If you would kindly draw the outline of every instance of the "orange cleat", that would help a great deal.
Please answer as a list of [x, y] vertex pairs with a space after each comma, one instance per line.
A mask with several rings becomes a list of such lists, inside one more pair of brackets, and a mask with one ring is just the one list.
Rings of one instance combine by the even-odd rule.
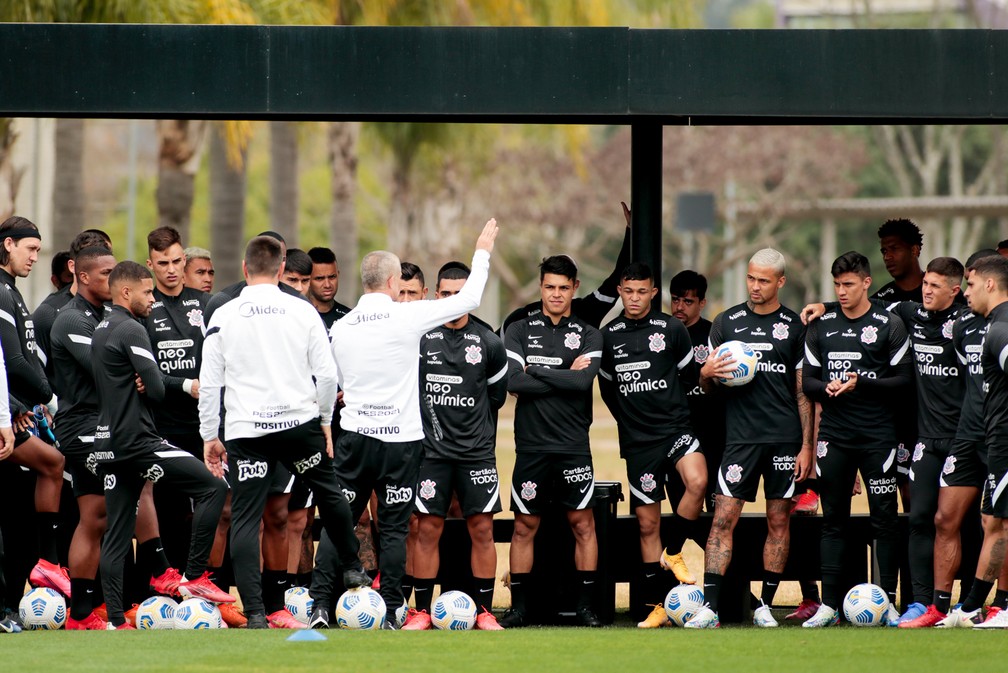
[[40, 558], [37, 563], [31, 571], [29, 578], [29, 582], [34, 586], [52, 588], [67, 597], [71, 597], [71, 588], [69, 574], [67, 569]]
[[232, 604], [223, 603], [218, 606], [224, 623], [230, 628], [244, 628], [247, 624], [247, 618], [239, 609]]
[[138, 608], [138, 604], [133, 604], [131, 609], [125, 611], [124, 615], [125, 621], [131, 625], [131, 626], [136, 627], [136, 615]]

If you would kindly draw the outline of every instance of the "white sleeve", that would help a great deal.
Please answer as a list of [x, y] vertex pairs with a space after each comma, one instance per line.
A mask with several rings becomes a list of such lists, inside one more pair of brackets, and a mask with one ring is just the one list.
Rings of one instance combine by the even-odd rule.
[[331, 425], [336, 400], [338, 372], [332, 351], [322, 322], [313, 315], [309, 319], [308, 338], [308, 353], [310, 369], [316, 380], [317, 397], [322, 425]]
[[0, 347], [0, 428], [7, 428], [12, 427], [9, 398], [8, 384], [6, 371], [6, 367], [3, 355], [2, 347]]
[[202, 359], [199, 376], [200, 386], [198, 406], [200, 425], [200, 434], [204, 441], [210, 441], [218, 437], [220, 425], [220, 411], [221, 389], [224, 384], [224, 360], [222, 350], [222, 336], [217, 321], [213, 320], [214, 325], [208, 331], [203, 344]]
[[434, 301], [414, 302], [403, 304], [404, 312], [410, 319], [411, 324], [418, 334], [422, 334], [439, 325], [454, 320], [479, 307], [484, 288], [488, 279], [490, 252], [478, 249], [473, 255], [470, 275], [458, 294], [447, 298]]

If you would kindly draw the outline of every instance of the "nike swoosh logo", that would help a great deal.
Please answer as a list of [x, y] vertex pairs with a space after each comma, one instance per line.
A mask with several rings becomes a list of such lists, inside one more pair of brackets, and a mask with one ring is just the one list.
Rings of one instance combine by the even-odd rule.
[[832, 332], [828, 332], [826, 333], [826, 337], [830, 337], [839, 333], [839, 331], [834, 331]]
[[622, 349], [625, 345], [625, 343], [623, 344], [616, 345], [615, 344], [614, 349], [618, 350]]
[[491, 488], [486, 491], [488, 495], [489, 494], [493, 494], [496, 490], [496, 488]]
[[649, 579], [656, 576], [655, 572], [651, 574], [647, 574], [644, 576], [648, 579]]
[[435, 351], [433, 352], [429, 351], [425, 354], [428, 356], [433, 356], [438, 354], [442, 352], [440, 351]]
[[748, 327], [744, 327], [742, 328], [738, 328], [734, 330], [735, 333], [739, 333], [745, 331], [749, 329]]
[[970, 334], [976, 331], [977, 328], [973, 328], [975, 329], [967, 330], [966, 329], [965, 334]]
[[167, 318], [163, 318], [159, 319], [158, 318], [154, 318], [154, 322], [157, 323], [162, 323], [166, 322]]
[[589, 484], [584, 487], [585, 488], [580, 489], [580, 493], [585, 493], [591, 485], [592, 484]]
[[528, 338], [533, 340], [537, 340], [541, 338], [544, 338], [540, 335], [534, 335], [536, 336], [529, 335]]

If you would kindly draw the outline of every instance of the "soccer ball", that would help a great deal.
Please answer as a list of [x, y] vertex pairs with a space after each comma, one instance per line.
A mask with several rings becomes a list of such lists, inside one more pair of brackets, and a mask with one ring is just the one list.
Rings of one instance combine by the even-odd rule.
[[433, 604], [431, 611], [431, 620], [436, 629], [447, 630], [468, 630], [473, 628], [476, 620], [477, 609], [474, 601], [465, 593], [456, 590], [452, 590], [440, 594]]
[[704, 595], [702, 589], [694, 585], [680, 584], [669, 591], [664, 602], [664, 606], [666, 613], [673, 624], [681, 627], [695, 615], [704, 605]]
[[409, 608], [408, 604], [405, 601], [396, 611], [396, 626], [401, 627], [405, 622], [408, 614]]
[[719, 379], [721, 383], [729, 387], [745, 385], [750, 382], [755, 375], [757, 369], [758, 355], [747, 343], [735, 340], [731, 340], [720, 345], [715, 352], [713, 357], [720, 357], [726, 354], [730, 354], [732, 359], [736, 362], [736, 368], [730, 378]]
[[174, 620], [178, 605], [176, 601], [170, 598], [162, 596], [154, 596], [145, 600], [138, 606], [136, 614], [136, 627], [141, 630], [163, 630], [175, 628]]
[[886, 594], [879, 586], [869, 583], [855, 585], [846, 595], [843, 602], [843, 613], [848, 622], [856, 626], [877, 626], [885, 624], [887, 620], [890, 602]]
[[190, 598], [179, 603], [174, 615], [174, 628], [186, 630], [199, 629], [217, 629], [224, 628], [221, 614], [217, 606], [203, 599], [197, 598]]
[[385, 621], [386, 607], [385, 602], [377, 592], [367, 587], [362, 587], [345, 591], [336, 603], [335, 618], [336, 622], [341, 628], [356, 629], [381, 629]]
[[24, 595], [19, 604], [19, 615], [22, 623], [26, 629], [35, 630], [54, 630], [62, 628], [65, 624], [67, 619], [67, 609], [64, 597], [56, 591], [50, 588], [39, 587], [31, 590]]
[[313, 599], [310, 597], [308, 589], [304, 587], [290, 587], [285, 593], [285, 607], [297, 620], [306, 625], [308, 624], [313, 608]]

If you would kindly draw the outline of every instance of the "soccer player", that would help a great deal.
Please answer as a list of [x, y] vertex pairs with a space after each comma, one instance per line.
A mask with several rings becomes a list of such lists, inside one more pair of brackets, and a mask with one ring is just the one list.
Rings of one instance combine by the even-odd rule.
[[[708, 285], [706, 277], [694, 270], [684, 270], [675, 275], [670, 281], [669, 294], [672, 315], [686, 326], [691, 341], [695, 365], [683, 381], [690, 384], [686, 392], [690, 409], [691, 425], [703, 451], [706, 462], [708, 475], [716, 474], [724, 451], [725, 437], [724, 415], [725, 409], [723, 396], [705, 394], [699, 383], [699, 370], [709, 357], [709, 334], [712, 323], [701, 315], [707, 303], [706, 296]], [[714, 495], [716, 491], [716, 481], [707, 479], [705, 505], [708, 512], [714, 512]]]
[[[603, 342], [599, 387], [604, 401], [617, 421], [621, 456], [626, 460], [632, 507], [638, 521], [646, 600], [654, 601], [655, 609], [637, 627], [658, 628], [669, 622], [663, 606], [665, 593], [659, 573], [662, 566], [672, 570], [680, 582], [691, 584], [696, 582], [682, 559], [681, 549], [687, 537], [696, 539], [695, 524], [702, 510], [707, 480], [706, 464], [700, 443], [693, 433], [682, 374], [695, 368], [694, 352], [688, 331], [682, 322], [652, 307], [652, 300], [657, 293], [651, 268], [644, 263], [632, 263], [623, 272], [618, 290], [623, 304], [623, 314], [602, 328]], [[672, 486], [681, 482], [685, 489], [674, 508], [672, 528], [673, 536], [667, 549], [663, 549], [660, 532], [661, 504], [666, 492], [671, 503], [679, 490]], [[696, 377], [687, 374], [687, 381]]]
[[1008, 238], [999, 242], [997, 246], [996, 252], [1003, 257], [1008, 257]]
[[[631, 220], [631, 213], [625, 202], [620, 202], [626, 223], [625, 235], [613, 270], [597, 289], [587, 296], [574, 298], [571, 305], [571, 314], [597, 329], [618, 300], [617, 286], [620, 280], [619, 276], [630, 262]], [[504, 338], [507, 330], [512, 323], [543, 313], [543, 301], [539, 299], [515, 310], [506, 317], [499, 331], [500, 337]], [[576, 264], [571, 257], [570, 262], [576, 269]]]
[[[34, 585], [54, 588], [69, 597], [71, 590], [67, 570], [58, 565], [59, 506], [63, 480], [64, 458], [56, 448], [29, 433], [26, 428], [34, 425], [33, 407], [43, 405], [49, 418], [57, 411], [57, 400], [44, 373], [41, 353], [36, 347], [34, 326], [22, 296], [15, 283], [16, 278], [26, 278], [37, 260], [41, 244], [41, 237], [36, 226], [24, 217], [12, 216], [0, 224], [0, 340], [4, 355], [13, 424], [15, 428], [14, 449], [8, 460], [36, 472], [35, 507], [37, 515], [40, 558], [27, 579]], [[24, 578], [11, 577], [10, 582], [24, 582]]]
[[1008, 383], [1008, 265], [1007, 258], [990, 256], [975, 261], [968, 279], [966, 295], [971, 310], [985, 317], [987, 330], [982, 342], [980, 362], [983, 373], [984, 400], [983, 405], [984, 429], [987, 452], [987, 476], [984, 486], [981, 504], [984, 530], [984, 538], [975, 578], [969, 593], [960, 606], [952, 610], [937, 626], [946, 627], [1008, 628], [1008, 613], [1003, 608], [989, 620], [983, 621], [983, 604], [1003, 569], [1008, 538], [1006, 523], [1008, 516], [1008, 498], [1005, 494], [1005, 486], [1008, 482]]
[[602, 337], [599, 331], [572, 313], [572, 299], [579, 285], [575, 263], [565, 254], [545, 258], [540, 266], [541, 312], [511, 324], [504, 339], [509, 359], [508, 391], [517, 395], [515, 426], [516, 459], [512, 479], [511, 507], [516, 517], [510, 552], [510, 567], [512, 606], [500, 620], [504, 628], [525, 626], [527, 618], [527, 587], [534, 560], [534, 540], [543, 514], [551, 503], [564, 508], [575, 540], [575, 575], [578, 585], [577, 618], [582, 626], [602, 626], [594, 611], [594, 593], [597, 570], [597, 543], [593, 516], [594, 496], [594, 472], [589, 442], [589, 429], [592, 419], [592, 389], [602, 353]]
[[[424, 427], [423, 454], [414, 506], [418, 516], [418, 535], [413, 565], [415, 606], [402, 630], [422, 630], [431, 628], [430, 607], [439, 564], [439, 543], [453, 492], [458, 494], [472, 542], [471, 564], [474, 581], [473, 593], [478, 609], [476, 628], [484, 630], [502, 629], [491, 612], [496, 570], [497, 555], [493, 537], [493, 515], [502, 510], [495, 454], [497, 412], [507, 398], [507, 359], [501, 339], [489, 329], [464, 316], [432, 329], [423, 336], [420, 343], [421, 414]], [[434, 297], [441, 300], [457, 295], [470, 275], [470, 269], [462, 262], [449, 262], [439, 270]]]
[[400, 292], [398, 301], [403, 302], [409, 302], [421, 300], [426, 300], [428, 293], [428, 288], [425, 284], [425, 280], [424, 275], [420, 267], [410, 262], [401, 262], [401, 277]]
[[350, 308], [336, 301], [335, 297], [339, 288], [339, 268], [336, 257], [332, 250], [322, 247], [314, 247], [309, 250], [308, 254], [312, 262], [312, 269], [308, 295], [309, 299], [321, 316], [328, 332], [337, 320], [349, 313]]
[[209, 294], [213, 292], [214, 276], [214, 270], [213, 261], [210, 257], [210, 251], [205, 248], [198, 248], [194, 246], [184, 249], [186, 261], [184, 276], [185, 280], [185, 286]]
[[[707, 604], [685, 625], [690, 628], [717, 628], [720, 623], [717, 614], [722, 581], [731, 559], [733, 531], [746, 501], [754, 502], [761, 476], [764, 484], [768, 533], [763, 552], [764, 576], [759, 606], [754, 610], [753, 623], [761, 628], [778, 626], [770, 610], [788, 557], [790, 544], [790, 500], [797, 487], [812, 472], [812, 406], [803, 393], [802, 355], [805, 331], [798, 315], [780, 303], [779, 292], [786, 282], [784, 256], [778, 251], [767, 247], [756, 252], [749, 260], [746, 278], [748, 301], [718, 314], [710, 328], [710, 355], [701, 369], [700, 383], [707, 393], [720, 392], [726, 399], [726, 447], [718, 472], [714, 518], [705, 551], [704, 593]], [[724, 342], [741, 338], [758, 353], [757, 375], [748, 385], [724, 388], [719, 384], [738, 367], [730, 355], [712, 356]]]
[[297, 248], [287, 249], [282, 280], [307, 298], [313, 269], [313, 262], [306, 252]]
[[[827, 313], [808, 327], [803, 380], [805, 393], [823, 405], [816, 451], [823, 515], [821, 546], [823, 601], [817, 613], [803, 623], [804, 627], [824, 627], [838, 623], [838, 611], [846, 591], [842, 584], [845, 547], [844, 529], [850, 516], [851, 487], [859, 470], [866, 486], [880, 576], [880, 585], [895, 604], [899, 559], [897, 526], [896, 437], [892, 406], [889, 401], [905, 393], [913, 380], [910, 345], [902, 319], [873, 304], [868, 297], [871, 280], [868, 258], [852, 250], [836, 259], [831, 268], [840, 309]], [[888, 615], [891, 625], [898, 620], [898, 614], [892, 606]]]
[[[107, 529], [101, 549], [100, 568], [109, 621], [117, 629], [132, 629], [123, 614], [123, 561], [132, 544], [138, 500], [145, 481], [170, 484], [193, 499], [193, 530], [188, 563], [178, 590], [184, 596], [200, 597], [218, 603], [234, 602], [234, 598], [214, 585], [205, 569], [227, 492], [227, 483], [209, 473], [199, 460], [186, 451], [170, 444], [157, 433], [152, 406], [165, 400], [165, 386], [146, 331], [137, 319], [149, 316], [154, 302], [154, 284], [148, 269], [134, 262], [124, 261], [116, 265], [108, 277], [113, 304], [110, 314], [97, 325], [92, 336], [92, 365], [100, 408], [94, 446], [105, 495], [107, 515]], [[135, 379], [139, 376], [146, 392], [138, 393]]]
[[[364, 294], [353, 311], [333, 325], [330, 334], [346, 405], [341, 412], [341, 433], [335, 448], [336, 472], [347, 492], [355, 522], [366, 507], [371, 493], [378, 492], [380, 592], [387, 606], [386, 628], [395, 629], [395, 612], [403, 603], [402, 580], [405, 568], [405, 539], [413, 506], [424, 437], [419, 398], [419, 345], [423, 334], [478, 307], [489, 269], [489, 258], [498, 230], [495, 219], [488, 221], [478, 239], [470, 277], [456, 296], [430, 302], [398, 302], [402, 275], [401, 262], [394, 254], [384, 251], [371, 252], [362, 259], [361, 272]], [[333, 542], [324, 532], [318, 548], [310, 593], [315, 602], [311, 622], [313, 627], [326, 627], [334, 586]]]
[[209, 325], [200, 377], [206, 384], [199, 403], [202, 434], [207, 465], [216, 476], [223, 476], [223, 461], [228, 459], [219, 437], [219, 406], [222, 393], [226, 408], [225, 437], [235, 474], [232, 478], [232, 548], [236, 579], [251, 628], [301, 628], [301, 624], [285, 609], [283, 588], [286, 583], [286, 557], [281, 567], [260, 569], [259, 524], [277, 461], [310, 484], [322, 513], [324, 525], [336, 545], [345, 585], [350, 588], [366, 585], [371, 580], [360, 567], [349, 507], [333, 472], [331, 423], [336, 394], [337, 373], [321, 321], [312, 306], [282, 294], [277, 285], [283, 269], [283, 251], [278, 241], [261, 235], [248, 243], [242, 268], [248, 284], [237, 301], [223, 305]]

